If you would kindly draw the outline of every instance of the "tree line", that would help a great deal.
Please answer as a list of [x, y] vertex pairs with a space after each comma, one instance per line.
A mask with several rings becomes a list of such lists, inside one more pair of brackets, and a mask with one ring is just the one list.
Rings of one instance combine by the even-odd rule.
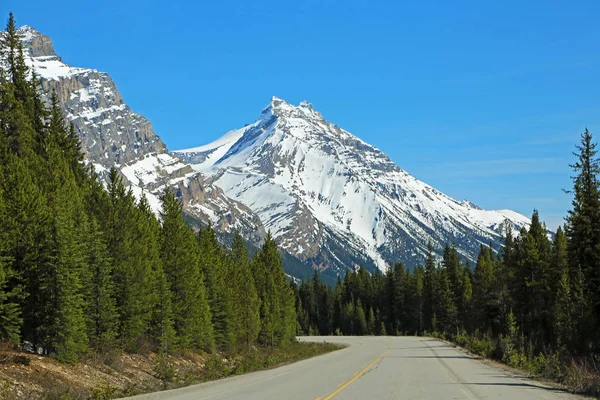
[[597, 354], [600, 349], [600, 205], [599, 162], [591, 133], [586, 128], [577, 147], [572, 190], [573, 202], [564, 225], [552, 235], [541, 222], [537, 210], [533, 212], [530, 226], [513, 235], [513, 228], [506, 222], [504, 244], [499, 248], [482, 244], [474, 268], [453, 245], [446, 245], [441, 261], [436, 260], [430, 245], [425, 264], [410, 271], [399, 262], [384, 273], [369, 273], [363, 268], [348, 272], [333, 288], [323, 284], [317, 272], [312, 280], [303, 281], [297, 292], [297, 310], [299, 326], [302, 332], [308, 334], [381, 335], [441, 333], [450, 338], [463, 334], [503, 339], [506, 347], [512, 347], [526, 354], [551, 354], [562, 350], [573, 355]]
[[294, 292], [284, 273], [275, 241], [269, 235], [261, 248], [250, 258], [241, 235], [236, 234], [230, 249], [221, 245], [211, 227], [194, 232], [183, 219], [181, 203], [172, 191], [165, 190], [161, 198], [162, 211], [157, 219], [144, 195], [138, 200], [115, 169], [110, 171], [106, 188], [92, 168], [85, 163], [78, 135], [73, 125], [66, 123], [54, 94], [49, 105], [44, 102], [36, 75], [26, 64], [12, 13], [0, 43], [1, 61], [5, 68], [0, 69], [0, 340], [22, 344], [66, 362], [76, 362], [85, 354], [113, 351], [142, 352], [207, 351], [244, 349], [256, 344], [274, 346], [290, 341], [296, 333]]

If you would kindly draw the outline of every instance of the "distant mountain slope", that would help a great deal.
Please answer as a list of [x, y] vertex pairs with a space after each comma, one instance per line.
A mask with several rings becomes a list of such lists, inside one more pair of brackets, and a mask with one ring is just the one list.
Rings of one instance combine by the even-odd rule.
[[254, 211], [287, 251], [319, 268], [342, 268], [363, 264], [385, 268], [385, 264], [397, 260], [412, 265], [422, 262], [429, 242], [439, 251], [447, 243], [456, 243], [463, 257], [474, 259], [481, 244], [495, 243], [497, 249], [500, 244], [503, 224], [506, 219], [517, 229], [529, 223], [529, 218], [508, 210], [486, 211], [466, 201], [457, 201], [416, 179], [396, 165], [381, 151], [326, 120], [306, 101], [295, 107], [275, 96], [256, 122], [241, 129], [232, 131], [209, 145], [173, 152], [195, 169], [212, 177], [215, 185], [223, 189], [226, 194], [244, 204]]

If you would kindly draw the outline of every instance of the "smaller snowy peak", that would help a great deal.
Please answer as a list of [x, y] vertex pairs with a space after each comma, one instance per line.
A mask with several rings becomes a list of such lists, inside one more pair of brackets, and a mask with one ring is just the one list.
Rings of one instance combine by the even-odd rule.
[[299, 107], [306, 109], [310, 111], [314, 111], [314, 109], [313, 105], [309, 102], [305, 100], [304, 100], [299, 103]]
[[273, 96], [269, 104], [263, 109], [262, 114], [274, 114], [275, 109], [276, 110], [283, 109], [289, 109], [293, 107], [291, 104], [280, 98], [276, 96]]
[[17, 30], [17, 32], [25, 49], [31, 57], [45, 57], [56, 56], [51, 39], [30, 26], [24, 25]]
[[269, 119], [273, 116], [287, 118], [300, 118], [316, 120], [324, 120], [320, 113], [315, 110], [312, 104], [305, 100], [301, 102], [296, 106], [278, 97], [273, 96], [269, 104], [263, 110], [261, 116], [263, 120]]
[[479, 206], [472, 202], [467, 200], [463, 200], [459, 202], [461, 206], [478, 210], [483, 210]]
[[[39, 78], [58, 81], [62, 78], [70, 78], [76, 75], [91, 72], [97, 72], [97, 71], [85, 68], [75, 68], [68, 65], [63, 62], [60, 56], [57, 55], [54, 49], [52, 39], [30, 26], [25, 25], [17, 29], [17, 34], [19, 37], [23, 47], [25, 57], [25, 61], [28, 67], [32, 69]], [[0, 31], [0, 37], [6, 35], [4, 31]], [[46, 91], [47, 87], [42, 89]]]
[[24, 25], [17, 29], [17, 33], [23, 42], [28, 42], [39, 36], [43, 36], [41, 33], [32, 27], [28, 25]]

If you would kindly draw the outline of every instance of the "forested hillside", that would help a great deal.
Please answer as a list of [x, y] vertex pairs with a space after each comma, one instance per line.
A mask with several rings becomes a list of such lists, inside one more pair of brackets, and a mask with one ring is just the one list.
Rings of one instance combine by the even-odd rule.
[[550, 238], [546, 227], [535, 210], [528, 229], [522, 228], [517, 237], [513, 237], [511, 226], [506, 227], [503, 247], [482, 246], [474, 268], [468, 262], [463, 263], [454, 245], [446, 245], [441, 263], [437, 262], [431, 249], [425, 265], [411, 272], [400, 263], [382, 273], [371, 274], [363, 268], [349, 273], [333, 287], [325, 286], [316, 272], [312, 281], [305, 281], [298, 287], [297, 302], [299, 323], [303, 332], [309, 334], [337, 334], [354, 335], [379, 334], [440, 335], [516, 366], [533, 365], [537, 368], [554, 368], [553, 377], [564, 378], [564, 366], [574, 358], [586, 360], [593, 366], [600, 351], [600, 165], [592, 134], [586, 129], [575, 152], [572, 207], [562, 227]]
[[155, 216], [144, 196], [138, 201], [124, 185], [118, 172], [112, 169], [107, 189], [99, 182], [95, 173], [85, 164], [78, 136], [72, 125], [66, 124], [55, 96], [49, 106], [43, 103], [36, 74], [27, 68], [13, 18], [11, 14], [1, 45], [3, 67], [0, 75], [0, 340], [20, 344], [68, 363], [77, 362], [83, 354], [114, 351], [163, 353], [246, 348], [256, 343], [271, 346], [290, 341], [297, 331], [293, 291], [284, 274], [276, 244], [269, 236], [260, 250], [250, 260], [241, 237], [236, 235], [232, 250], [222, 247], [210, 227], [195, 233], [183, 220], [180, 201], [168, 190], [163, 193], [160, 219]]

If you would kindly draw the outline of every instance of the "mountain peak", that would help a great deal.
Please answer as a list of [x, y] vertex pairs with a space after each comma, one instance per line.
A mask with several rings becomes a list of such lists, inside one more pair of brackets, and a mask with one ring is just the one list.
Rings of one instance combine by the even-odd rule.
[[254, 123], [233, 131], [210, 145], [176, 153], [196, 171], [202, 171], [227, 195], [252, 209], [288, 253], [321, 268], [349, 268], [359, 264], [371, 269], [385, 269], [388, 262], [400, 261], [409, 266], [421, 265], [429, 252], [428, 242], [439, 252], [448, 243], [455, 243], [462, 257], [475, 261], [481, 243], [494, 243], [498, 248], [502, 242], [503, 220], [510, 219], [518, 229], [530, 223], [524, 216], [506, 211], [483, 210], [468, 201], [457, 201], [413, 177], [394, 163], [380, 150], [326, 120], [306, 100], [294, 105], [274, 96], [260, 118]]
[[278, 117], [285, 117], [304, 118], [308, 117], [313, 118], [322, 118], [322, 116], [316, 111], [311, 103], [305, 100], [304, 100], [297, 105], [294, 105], [276, 96], [273, 96], [269, 104], [262, 112], [264, 118], [274, 115]]
[[299, 103], [299, 107], [305, 108], [311, 111], [314, 111], [314, 108], [312, 104], [306, 100], [303, 100], [303, 101]]
[[32, 57], [37, 57], [56, 56], [51, 39], [45, 35], [28, 25], [24, 25], [16, 30], [26, 51], [27, 49]]
[[26, 42], [33, 40], [36, 37], [43, 36], [41, 33], [32, 27], [28, 25], [24, 25], [17, 29], [17, 33], [18, 33], [21, 39], [21, 41]]

